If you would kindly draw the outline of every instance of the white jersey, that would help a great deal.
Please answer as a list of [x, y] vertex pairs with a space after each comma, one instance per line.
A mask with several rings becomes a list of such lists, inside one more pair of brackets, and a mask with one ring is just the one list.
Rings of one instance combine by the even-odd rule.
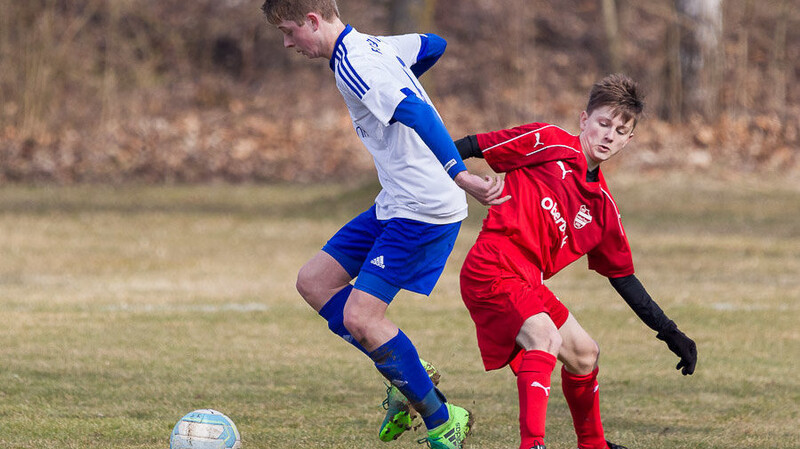
[[331, 63], [337, 85], [349, 110], [355, 131], [373, 157], [382, 189], [375, 200], [377, 219], [406, 218], [433, 224], [443, 224], [461, 221], [467, 216], [466, 195], [450, 177], [434, 154], [422, 140], [415, 130], [392, 120], [396, 107], [406, 97], [409, 90], [422, 100], [432, 105], [431, 101], [410, 68], [417, 60], [423, 42], [419, 34], [378, 37], [362, 34], [348, 25], [336, 42]]

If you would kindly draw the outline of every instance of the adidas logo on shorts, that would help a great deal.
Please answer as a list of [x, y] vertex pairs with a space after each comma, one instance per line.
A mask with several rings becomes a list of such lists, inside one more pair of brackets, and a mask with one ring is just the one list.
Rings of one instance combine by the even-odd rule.
[[373, 259], [372, 259], [370, 263], [382, 269], [386, 268], [385, 267], [384, 262], [384, 257], [385, 256], [381, 255], [377, 257]]

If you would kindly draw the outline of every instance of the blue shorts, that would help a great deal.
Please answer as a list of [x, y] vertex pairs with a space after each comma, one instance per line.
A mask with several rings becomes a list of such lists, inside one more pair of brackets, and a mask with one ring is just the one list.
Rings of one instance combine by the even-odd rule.
[[337, 260], [352, 277], [357, 277], [354, 288], [374, 295], [389, 304], [400, 288], [428, 296], [431, 292], [442, 272], [456, 240], [461, 223], [438, 225], [402, 218], [378, 220], [374, 206], [347, 223], [321, 249]]

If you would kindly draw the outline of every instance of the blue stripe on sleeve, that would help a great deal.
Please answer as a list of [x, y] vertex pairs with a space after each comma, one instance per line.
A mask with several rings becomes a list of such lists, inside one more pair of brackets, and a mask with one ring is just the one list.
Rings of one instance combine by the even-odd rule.
[[422, 140], [430, 149], [443, 166], [451, 178], [455, 177], [458, 173], [467, 169], [441, 119], [431, 106], [420, 99], [409, 89], [402, 90], [408, 96], [399, 103], [393, 115], [393, 119], [415, 130]]
[[336, 70], [339, 76], [360, 100], [369, 89], [369, 87], [363, 79], [357, 73], [347, 57], [347, 51], [343, 44], [336, 51], [334, 57], [337, 63], [335, 64]]
[[351, 64], [345, 53], [343, 61], [348, 69], [349, 69], [355, 78], [358, 85], [362, 86], [364, 92], [368, 91], [369, 89], [368, 85], [364, 81], [358, 74], [354, 67]]
[[337, 65], [337, 71], [340, 77], [350, 89], [360, 99], [362, 98], [365, 92], [355, 83], [351, 75], [343, 69], [341, 63]]

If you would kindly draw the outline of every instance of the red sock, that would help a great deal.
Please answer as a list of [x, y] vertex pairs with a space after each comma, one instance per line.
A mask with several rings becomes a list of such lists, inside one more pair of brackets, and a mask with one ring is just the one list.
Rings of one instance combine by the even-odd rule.
[[545, 427], [547, 404], [550, 392], [551, 375], [556, 363], [556, 358], [547, 352], [535, 350], [524, 352], [517, 376], [517, 383], [519, 396], [521, 449], [527, 449], [538, 444], [544, 444]]
[[598, 368], [588, 375], [578, 375], [569, 373], [563, 366], [561, 371], [562, 381], [562, 389], [571, 413], [575, 430], [577, 435], [579, 449], [607, 449], [599, 408], [599, 387], [597, 382]]

